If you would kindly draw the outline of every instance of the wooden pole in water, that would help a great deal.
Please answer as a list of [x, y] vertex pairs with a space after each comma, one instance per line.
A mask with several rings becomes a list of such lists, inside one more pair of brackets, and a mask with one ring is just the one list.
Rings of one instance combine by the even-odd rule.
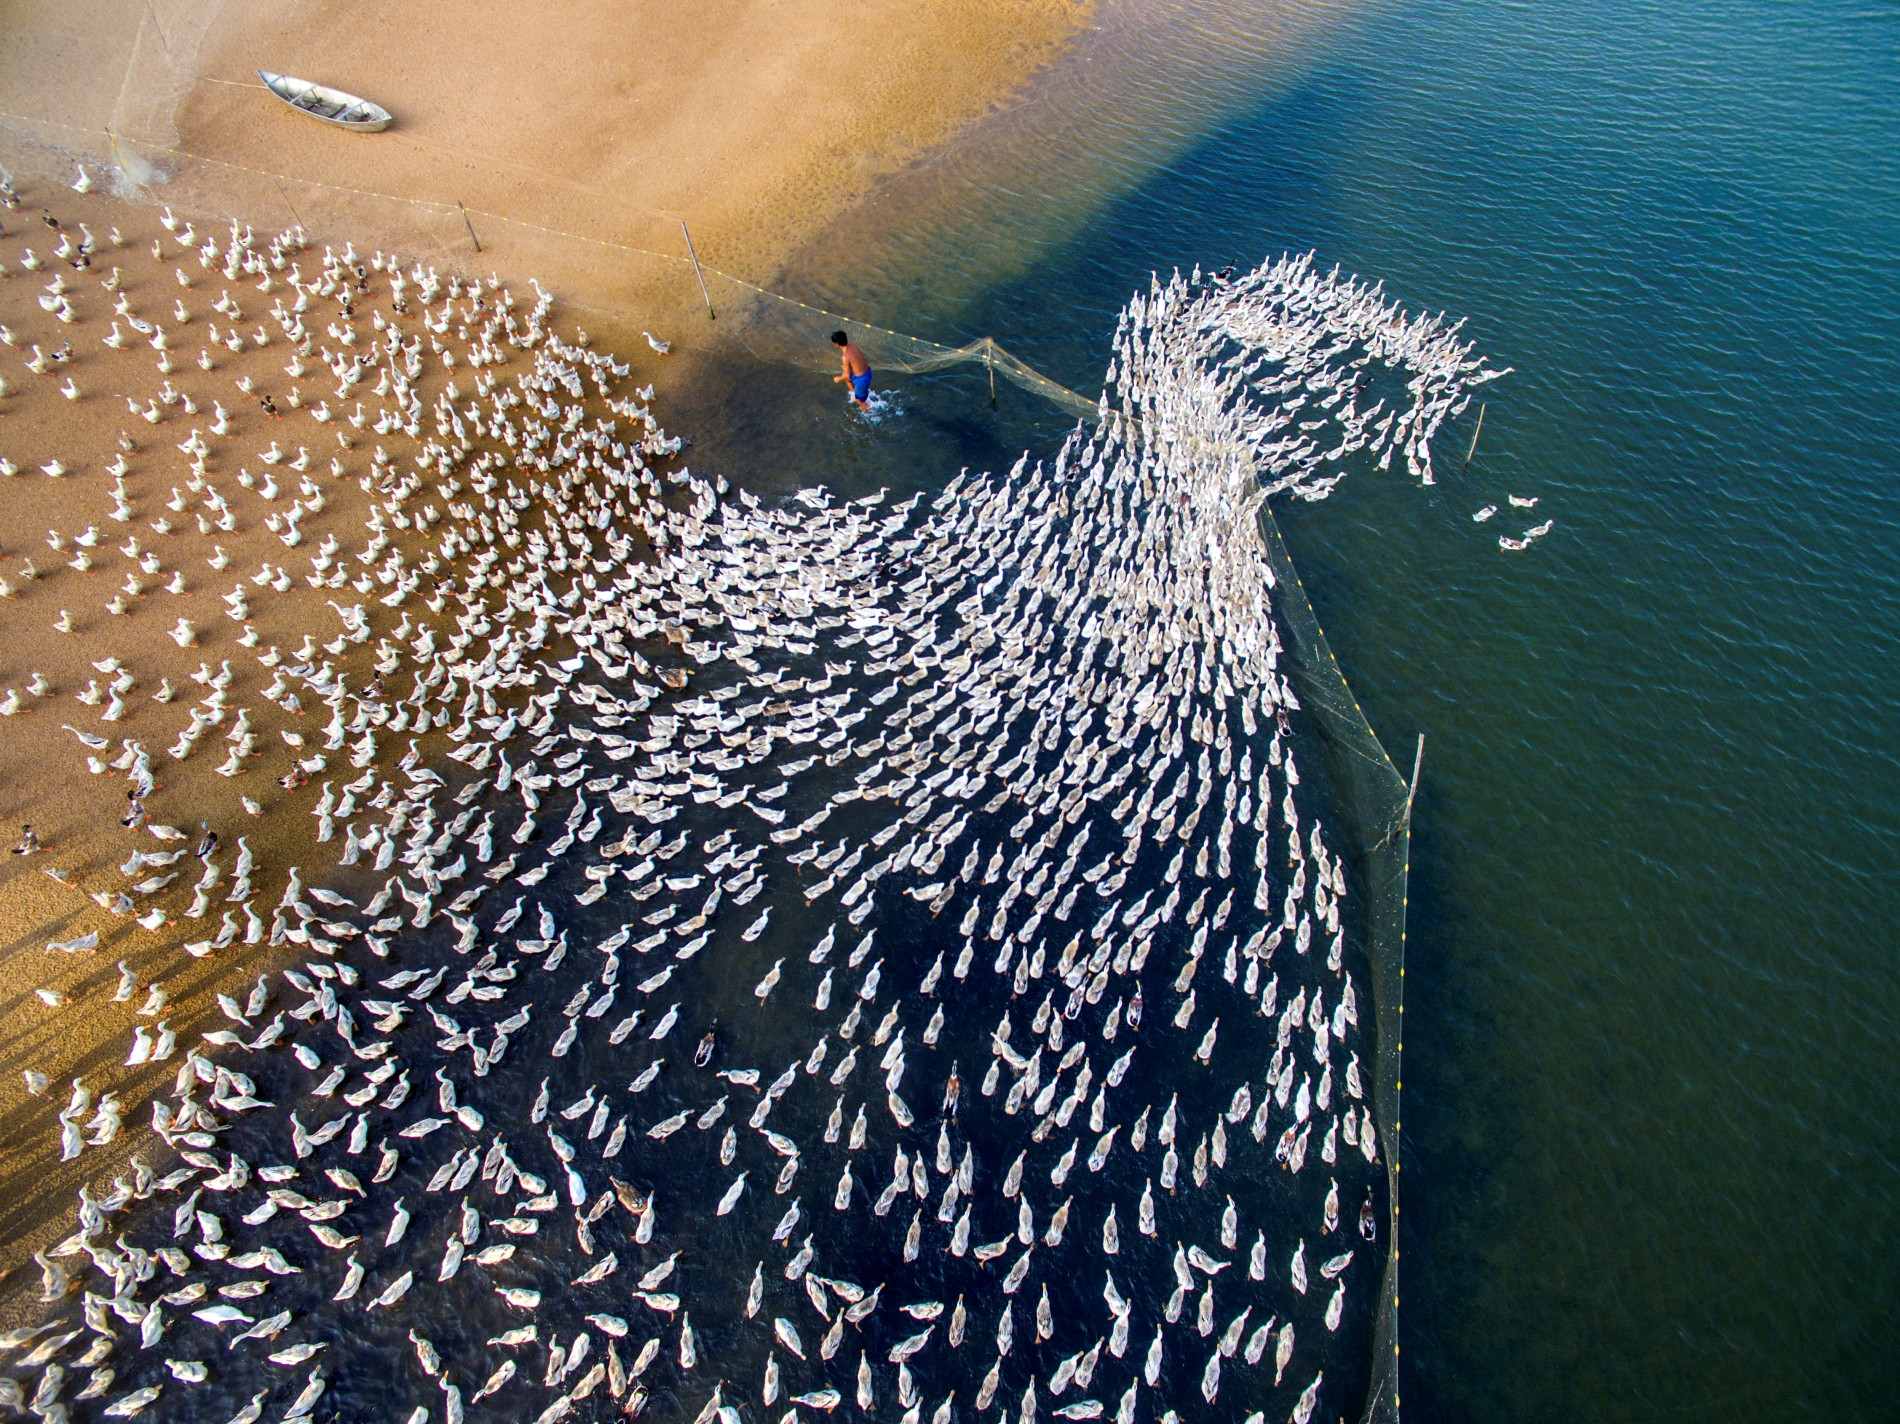
[[986, 368], [989, 374], [990, 396], [990, 404], [993, 410], [996, 406], [996, 398], [993, 361], [994, 343], [993, 338], [986, 338]]
[[465, 225], [477, 254], [480, 254], [482, 250], [478, 239], [473, 229], [471, 221], [462, 202], [458, 199], [458, 209], [463, 217]]
[[1418, 737], [1414, 767], [1408, 791], [1406, 810], [1406, 820], [1409, 822], [1413, 802], [1417, 793], [1422, 766], [1422, 760], [1425, 738], [1421, 732]]
[[1481, 430], [1487, 406], [1481, 402], [1480, 416], [1474, 431], [1465, 462], [1467, 466], [1475, 453], [1475, 449]]
[[681, 222], [682, 230], [697, 277], [702, 289], [702, 295], [708, 308], [709, 320], [716, 320], [716, 315], [690, 235], [686, 222], [682, 217]]

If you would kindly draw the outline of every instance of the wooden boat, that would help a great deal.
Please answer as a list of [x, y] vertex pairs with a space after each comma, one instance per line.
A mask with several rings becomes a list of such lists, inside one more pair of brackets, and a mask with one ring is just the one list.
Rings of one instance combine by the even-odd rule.
[[298, 111], [327, 123], [356, 132], [377, 132], [387, 128], [392, 121], [391, 113], [375, 103], [339, 90], [287, 75], [258, 70], [259, 77], [270, 92]]

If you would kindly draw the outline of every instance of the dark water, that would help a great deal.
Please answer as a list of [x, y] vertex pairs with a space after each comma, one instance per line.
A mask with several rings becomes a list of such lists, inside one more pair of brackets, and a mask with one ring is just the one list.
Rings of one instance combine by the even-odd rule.
[[[1471, 419], [1443, 439], [1437, 490], [1373, 474], [1281, 519], [1308, 586], [1371, 719], [1394, 751], [1428, 737], [1414, 841], [1405, 1064], [1403, 1398], [1408, 1415], [1432, 1419], [1890, 1419], [1900, 1364], [1886, 1325], [1900, 1299], [1892, 1020], [1900, 1007], [1891, 912], [1896, 870], [1896, 466], [1900, 464], [1900, 18], [1890, 5], [1715, 3], [1694, 7], [1564, 1], [1493, 8], [1402, 2], [1293, 16], [1243, 5], [1162, 17], [1162, 40], [1145, 53], [1112, 8], [1088, 64], [893, 194], [893, 218], [852, 272], [812, 263], [788, 277], [798, 293], [943, 341], [989, 332], [1052, 375], [1091, 393], [1114, 310], [1151, 270], [1313, 248], [1416, 304], [1467, 317], [1480, 348], [1518, 373], [1494, 386], [1477, 458], [1457, 475]], [[870, 434], [838, 420], [820, 379], [782, 374], [702, 453], [716, 464], [874, 487], [943, 463], [992, 463], [1063, 426], [1006, 392], [995, 418], [969, 375], [911, 383], [906, 416]], [[1557, 529], [1529, 555], [1501, 554], [1494, 538], [1548, 515]], [[1468, 515], [1510, 491], [1543, 501], [1476, 526]]]

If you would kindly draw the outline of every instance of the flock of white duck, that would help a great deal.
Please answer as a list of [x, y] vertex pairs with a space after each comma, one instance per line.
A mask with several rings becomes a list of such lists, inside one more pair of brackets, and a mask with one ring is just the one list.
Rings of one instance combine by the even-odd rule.
[[[335, 376], [333, 419], [422, 442], [408, 470], [377, 449], [370, 542], [353, 558], [327, 538], [304, 579], [355, 592], [334, 641], [262, 653], [275, 703], [331, 716], [295, 750], [345, 893], [290, 876], [262, 917], [246, 845], [227, 874], [210, 845], [187, 917], [224, 916], [195, 955], [268, 940], [281, 953], [218, 999], [230, 1024], [181, 1049], [171, 1029], [138, 1030], [129, 1060], [166, 1063], [151, 1144], [107, 1190], [82, 1192], [76, 1231], [40, 1258], [48, 1319], [6, 1336], [0, 1402], [42, 1417], [513, 1419], [816, 1417], [845, 1407], [942, 1424], [961, 1418], [1335, 1417], [1364, 1386], [1362, 1345], [1326, 1381], [1329, 1341], [1365, 1337], [1384, 1260], [1383, 1142], [1371, 1108], [1369, 993], [1340, 915], [1350, 883], [1299, 791], [1270, 574], [1252, 520], [1270, 489], [1322, 498], [1356, 449], [1430, 477], [1430, 436], [1487, 372], [1450, 329], [1297, 258], [1230, 280], [1160, 283], [1124, 311], [1097, 429], [1072, 434], [1053, 463], [971, 478], [889, 507], [805, 490], [779, 507], [640, 459], [676, 452], [645, 407], [610, 394], [626, 367], [549, 331], [545, 293], [523, 322], [498, 286], [449, 281], [347, 251], [302, 281], [294, 234], [261, 245], [238, 227], [201, 260], [287, 287], [262, 332]], [[218, 728], [241, 769], [256, 740], [212, 669], [172, 757]], [[69, 1158], [115, 1137], [123, 1109], [74, 1081], [59, 1149]], [[183, 847], [131, 857], [122, 914], [164, 895]], [[198, 432], [182, 445], [206, 537], [227, 514]], [[421, 307], [427, 337], [363, 315], [375, 283]], [[308, 453], [271, 450], [265, 480], [294, 471], [305, 511], [322, 508]], [[401, 604], [463, 608], [445, 644]], [[440, 525], [407, 503], [428, 481], [449, 507]], [[430, 350], [452, 383], [429, 405], [420, 393]], [[431, 768], [413, 738], [445, 728], [451, 749]], [[131, 740], [113, 764], [137, 778], [152, 756]], [[1403, 407], [1359, 404], [1385, 372]], [[436, 542], [407, 564], [391, 526]], [[101, 766], [111, 744], [75, 728]]]

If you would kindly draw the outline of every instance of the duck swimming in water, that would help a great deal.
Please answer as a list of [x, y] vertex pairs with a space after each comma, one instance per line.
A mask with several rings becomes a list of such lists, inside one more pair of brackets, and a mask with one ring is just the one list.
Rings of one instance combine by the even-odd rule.
[[[393, 323], [355, 332], [399, 406], [376, 430], [392, 442], [432, 413], [440, 443], [416, 459], [450, 509], [420, 596], [381, 646], [362, 608], [337, 609], [344, 635], [263, 660], [277, 705], [299, 683], [328, 728], [285, 740], [316, 776], [332, 760], [315, 843], [335, 825], [354, 875], [347, 898], [294, 879], [270, 922], [252, 912], [249, 855], [223, 883], [241, 879], [247, 946], [282, 936], [305, 962], [280, 973], [296, 995], [268, 1028], [263, 998], [193, 1049], [154, 1125], [207, 1159], [181, 1176], [126, 1188], [123, 1291], [97, 1247], [96, 1299], [136, 1302], [179, 1359], [213, 1337], [174, 1297], [248, 1299], [258, 1268], [301, 1273], [398, 1316], [496, 1290], [546, 1334], [493, 1338], [504, 1349], [533, 1341], [561, 1360], [508, 1383], [544, 1418], [611, 1393], [619, 1413], [637, 1412], [645, 1390], [633, 1381], [660, 1357], [658, 1332], [625, 1360], [581, 1322], [621, 1340], [629, 1327], [599, 1294], [680, 1250], [676, 1295], [655, 1275], [632, 1300], [672, 1322], [684, 1409], [701, 1410], [710, 1386], [685, 1309], [708, 1328], [757, 1331], [762, 1346], [782, 1290], [760, 1265], [736, 1293], [715, 1280], [726, 1261], [702, 1226], [710, 1202], [724, 1207], [720, 1233], [772, 1267], [831, 1324], [808, 1329], [829, 1362], [886, 1282], [868, 1290], [841, 1278], [874, 1269], [921, 1310], [957, 1299], [946, 1340], [962, 1345], [969, 1315], [987, 1330], [1017, 1293], [1060, 1356], [1048, 1396], [1092, 1388], [1133, 1424], [1131, 1339], [1158, 1332], [1144, 1405], [1158, 1418], [1238, 1363], [1171, 1370], [1159, 1381], [1161, 1331], [1173, 1361], [1234, 1358], [1250, 1317], [1270, 1306], [1267, 1262], [1319, 1237], [1307, 1132], [1350, 1191], [1352, 1154], [1335, 1164], [1333, 1126], [1373, 1164], [1371, 1123], [1334, 1118], [1329, 1063], [1345, 1060], [1358, 1022], [1338, 910], [1348, 890], [1279, 746], [1256, 781], [1259, 733], [1287, 727], [1275, 610], [1246, 514], [1272, 471], [1319, 497], [1304, 457], [1202, 461], [1195, 442], [1242, 439], [1220, 410], [1197, 408], [1179, 376], [1216, 330], [1244, 363], [1290, 352], [1260, 379], [1270, 405], [1350, 403], [1331, 342], [1375, 338], [1435, 366], [1397, 430], [1408, 465], [1455, 394], [1462, 350], [1401, 319], [1371, 291], [1294, 262], [1223, 288], [1216, 305], [1184, 282], [1134, 304], [1107, 385], [1121, 408], [1066, 441], [1055, 468], [963, 478], [874, 515], [881, 494], [841, 505], [820, 489], [778, 503], [679, 470], [646, 469], [577, 403], [608, 373], [531, 318], [507, 383], [472, 363], [427, 370], [432, 383], [473, 384], [478, 400], [444, 389], [433, 413], [413, 394], [455, 318], [510, 335], [492, 290], [408, 338]], [[770, 884], [833, 911], [858, 948], [835, 961], [831, 930], [758, 1036], [753, 1005], [720, 1043], [717, 986], [786, 974], [763, 909], [732, 923]], [[389, 496], [374, 507], [368, 558], [325, 539], [311, 575], [396, 608], [419, 579], [383, 526], [429, 517], [412, 503], [423, 480], [385, 456], [364, 477]], [[1102, 1291], [1112, 1322], [1059, 1285], [1110, 1263], [1138, 1281], [1180, 1240], [1188, 1280], [1166, 1326], [1149, 1292]], [[858, 1363], [910, 1411], [943, 1364], [923, 1332]], [[1265, 1084], [1259, 1058], [1217, 1043], [1188, 1065], [1181, 995], [1199, 995], [1198, 1038], [1217, 1014], [1276, 1035]], [[680, 1014], [696, 1065], [728, 1059], [722, 1082], [660, 1078], [661, 1051]], [[788, 1259], [802, 1190], [851, 1217]], [[440, 1087], [390, 1122], [382, 1168], [361, 1176], [371, 1115], [396, 1114], [413, 1079]], [[461, 605], [449, 649], [410, 626], [411, 608]], [[193, 734], [249, 735], [221, 695], [196, 708]], [[433, 741], [389, 767], [402, 735], [460, 722], [439, 772]], [[1242, 1210], [1261, 1233], [1242, 1277], [1195, 1239], [1237, 1249]], [[961, 1122], [958, 1053], [1000, 1111]], [[257, 1055], [282, 1042], [256, 1083], [206, 1056], [210, 1047]], [[1148, 1107], [1165, 1108], [1159, 1223], [1147, 1147]], [[904, 1095], [942, 1093], [934, 1156]], [[342, 1251], [371, 1231], [396, 1255], [353, 1271]], [[441, 1378], [497, 1379], [470, 1339]], [[819, 1410], [841, 1402], [816, 1365], [794, 1389]], [[395, 1232], [397, 1194], [449, 1193]], [[116, 1357], [121, 1392], [152, 1379], [152, 1362]], [[749, 1156], [713, 1186], [694, 1165]], [[349, 1195], [316, 1202], [297, 1193], [327, 1179]], [[1012, 1199], [1016, 1231], [981, 1245]], [[272, 592], [291, 580], [268, 565], [249, 582]], [[207, 955], [245, 932], [234, 910]], [[1254, 1171], [1290, 1174], [1269, 1202]], [[340, 383], [365, 368], [353, 354], [334, 358]], [[1050, 1411], [1099, 1418], [1089, 1398]], [[685, 485], [690, 511], [655, 497]], [[771, 921], [804, 912], [788, 892]]]

